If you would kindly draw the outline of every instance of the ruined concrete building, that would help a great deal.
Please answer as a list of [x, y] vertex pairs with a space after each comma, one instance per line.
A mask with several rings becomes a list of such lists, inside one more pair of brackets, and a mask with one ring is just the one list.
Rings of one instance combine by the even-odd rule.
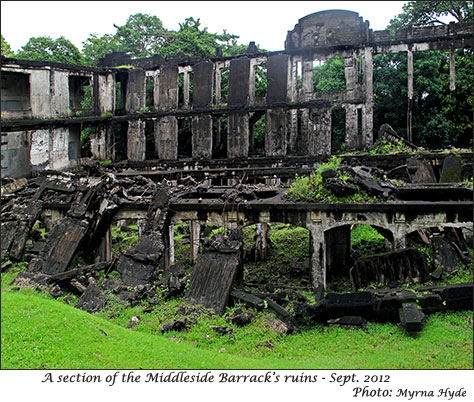
[[[256, 190], [246, 198], [245, 191], [239, 195], [243, 203], [239, 206], [223, 200], [224, 191], [211, 186], [234, 186], [240, 183], [276, 185], [299, 174], [310, 173], [340, 147], [333, 135], [332, 120], [336, 109], [343, 110], [346, 150], [362, 150], [374, 143], [373, 55], [381, 53], [408, 52], [408, 105], [413, 96], [413, 52], [427, 50], [451, 50], [451, 89], [455, 90], [454, 49], [473, 46], [473, 28], [471, 23], [398, 30], [393, 36], [387, 31], [375, 31], [354, 11], [333, 10], [315, 13], [300, 19], [287, 36], [284, 50], [259, 54], [252, 42], [244, 55], [229, 57], [216, 56], [205, 60], [178, 55], [164, 59], [159, 56], [134, 60], [122, 53], [108, 54], [100, 63], [100, 67], [86, 67], [2, 58], [1, 116], [2, 120], [1, 168], [3, 177], [36, 177], [44, 171], [69, 169], [83, 164], [87, 155], [98, 161], [127, 161], [113, 179], [109, 176], [104, 182], [101, 197], [114, 190], [114, 180], [138, 177], [159, 181], [165, 178], [177, 184], [185, 177], [205, 182], [207, 187], [162, 199], [157, 211], [170, 207], [168, 216], [154, 215], [159, 224], [150, 224], [148, 239], [167, 255], [160, 264], [170, 265], [174, 263], [173, 224], [190, 221], [193, 259], [198, 255], [200, 227], [208, 222], [231, 228], [257, 223], [258, 241], [265, 249], [267, 224], [271, 222], [287, 222], [307, 228], [311, 234], [311, 266], [315, 290], [324, 287], [328, 270], [337, 265], [346, 266], [350, 226], [360, 224], [375, 225], [391, 241], [394, 249], [406, 247], [406, 234], [428, 226], [472, 227], [472, 205], [464, 195], [454, 199], [463, 189], [448, 191], [440, 183], [425, 194], [414, 188], [404, 190], [402, 201], [389, 204], [336, 204], [296, 203], [282, 199], [282, 189]], [[93, 192], [74, 198], [72, 189], [59, 189], [67, 200], [61, 205], [46, 202], [21, 224], [31, 228], [42, 209], [55, 210], [64, 219], [63, 226], [72, 225], [77, 229], [60, 249], [70, 254], [54, 274], [64, 271], [88, 230], [95, 230], [86, 244], [93, 247], [94, 241], [111, 237], [108, 225], [119, 216], [146, 219], [151, 194], [134, 193], [123, 208], [100, 199], [91, 203]], [[344, 58], [346, 89], [336, 92], [314, 92], [313, 67], [335, 56]], [[383, 164], [386, 172], [401, 167], [414, 175], [406, 156], [372, 158], [363, 156], [348, 157], [346, 161], [376, 167]], [[134, 286], [148, 269], [131, 255], [121, 272]], [[91, 127], [90, 151], [81, 155], [81, 131]], [[260, 121], [265, 125], [265, 140], [259, 144], [255, 139], [254, 127]], [[444, 159], [439, 155], [426, 155], [426, 160], [439, 172]], [[472, 154], [462, 156], [462, 169], [472, 172]], [[93, 204], [101, 207], [96, 221], [84, 212]], [[57, 190], [58, 186], [42, 183], [41, 194]], [[267, 85], [263, 91], [256, 83], [261, 75], [266, 75]], [[88, 229], [76, 223], [88, 216]], [[45, 252], [44, 262], [60, 257]], [[409, 107], [407, 121], [410, 136], [411, 118]], [[439, 202], [432, 202], [431, 194], [437, 194]], [[159, 241], [152, 227], [159, 227]], [[51, 247], [59, 247], [60, 237]], [[66, 217], [66, 203], [71, 209]], [[13, 237], [7, 248], [15, 244]]]
[[[283, 51], [260, 54], [250, 45], [245, 55], [234, 57], [216, 57], [205, 60], [177, 56], [164, 59], [158, 56], [146, 59], [132, 60], [126, 54], [110, 54], [102, 60], [101, 67], [91, 68], [2, 58], [2, 175], [26, 176], [45, 168], [60, 169], [75, 165], [81, 156], [80, 133], [82, 128], [89, 126], [96, 129], [90, 144], [92, 156], [100, 160], [111, 159], [174, 161], [182, 159], [248, 158], [256, 154], [252, 127], [263, 117], [265, 124], [264, 150], [258, 150], [267, 157], [330, 155], [334, 145], [331, 141], [331, 117], [333, 109], [342, 108], [345, 112], [345, 130], [347, 150], [361, 149], [373, 143], [373, 55], [379, 53], [408, 52], [408, 98], [413, 97], [413, 51], [451, 49], [451, 81], [454, 88], [454, 49], [472, 46], [472, 24], [453, 24], [423, 28], [398, 30], [393, 38], [388, 31], [372, 31], [356, 12], [335, 10], [315, 13], [302, 18], [288, 34]], [[319, 94], [313, 90], [313, 66], [335, 56], [344, 58], [346, 90]], [[266, 93], [256, 92], [256, 72], [267, 75]], [[84, 91], [90, 91], [90, 102], [80, 104]], [[147, 131], [153, 132], [153, 140], [145, 141]], [[228, 83], [228, 91], [222, 92], [224, 82]]]

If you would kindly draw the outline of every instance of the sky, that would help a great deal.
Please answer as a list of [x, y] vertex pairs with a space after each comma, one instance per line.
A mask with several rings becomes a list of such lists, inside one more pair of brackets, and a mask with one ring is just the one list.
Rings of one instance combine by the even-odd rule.
[[239, 35], [238, 44], [247, 44], [251, 41], [255, 41], [257, 45], [269, 51], [283, 50], [287, 31], [292, 30], [300, 18], [318, 11], [333, 9], [345, 9], [358, 12], [361, 17], [370, 22], [370, 28], [374, 30], [384, 30], [389, 23], [390, 19], [402, 12], [402, 7], [405, 2], [395, 1], [216, 1], [1, 1], [1, 33], [14, 51], [18, 51], [31, 37], [49, 36], [55, 39], [62, 35], [81, 50], [83, 41], [87, 39], [91, 33], [104, 34], [115, 34], [114, 24], [123, 25], [131, 14], [141, 13], [159, 16], [166, 29], [177, 30], [187, 17], [199, 18], [203, 27], [207, 27], [209, 32], [221, 34], [225, 28], [228, 33]]

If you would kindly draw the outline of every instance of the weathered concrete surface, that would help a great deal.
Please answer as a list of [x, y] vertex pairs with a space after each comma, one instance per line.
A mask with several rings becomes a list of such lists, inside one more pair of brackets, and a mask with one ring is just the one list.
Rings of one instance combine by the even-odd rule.
[[400, 284], [416, 282], [420, 283], [429, 274], [428, 265], [424, 254], [413, 248], [408, 248], [387, 253], [378, 254], [361, 258], [354, 263], [354, 267], [350, 271], [350, 273], [353, 289], [357, 289], [367, 286], [371, 283], [381, 283], [388, 286], [394, 283]]
[[233, 284], [242, 268], [242, 242], [238, 240], [231, 240], [232, 236], [228, 238], [223, 237], [206, 242], [204, 252], [200, 255], [194, 268], [191, 277], [189, 288], [186, 293], [186, 299], [196, 304], [200, 304], [206, 307], [214, 310], [216, 314], [222, 314], [225, 310]]

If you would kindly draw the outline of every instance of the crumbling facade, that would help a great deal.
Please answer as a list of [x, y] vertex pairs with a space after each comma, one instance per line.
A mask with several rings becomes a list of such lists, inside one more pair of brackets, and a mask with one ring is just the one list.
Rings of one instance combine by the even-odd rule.
[[[360, 150], [374, 143], [373, 110], [373, 55], [377, 53], [408, 52], [408, 98], [413, 96], [413, 51], [473, 47], [472, 24], [463, 24], [399, 30], [392, 37], [388, 31], [372, 31], [356, 12], [331, 10], [305, 16], [287, 35], [285, 50], [259, 54], [252, 43], [243, 56], [229, 57], [216, 56], [205, 60], [180, 56], [132, 60], [123, 52], [107, 55], [96, 68], [2, 58], [2, 177], [40, 177], [22, 190], [24, 183], [13, 182], [11, 192], [19, 191], [27, 207], [18, 211], [11, 194], [5, 194], [8, 202], [2, 210], [3, 252], [19, 260], [33, 224], [40, 218], [52, 229], [48, 241], [29, 270], [63, 278], [77, 250], [88, 246], [101, 262], [111, 263], [110, 223], [127, 218], [147, 221], [138, 243], [126, 251], [117, 269], [126, 285], [145, 284], [174, 264], [174, 225], [189, 221], [192, 263], [197, 262], [202, 228], [208, 223], [231, 229], [256, 224], [257, 253], [264, 259], [269, 222], [283, 222], [306, 228], [310, 233], [312, 287], [320, 297], [327, 282], [327, 273], [337, 265], [347, 270], [351, 226], [372, 224], [396, 250], [406, 247], [406, 235], [427, 227], [472, 228], [472, 190], [450, 185], [472, 175], [472, 152], [450, 159], [445, 155], [424, 154], [425, 162], [407, 155], [345, 155], [343, 162], [348, 166], [384, 167], [383, 172], [390, 179], [406, 178], [414, 186], [397, 189], [374, 180], [367, 171], [357, 170], [370, 190], [383, 197], [393, 192], [393, 203], [333, 204], [288, 201], [278, 187], [256, 187], [242, 192], [238, 183], [274, 185], [300, 174], [309, 174], [339, 148], [332, 129], [335, 108], [344, 111], [346, 150]], [[343, 58], [345, 71], [345, 90], [324, 93], [316, 92], [312, 67], [333, 57]], [[96, 177], [79, 177], [73, 185], [54, 172], [52, 181], [46, 173], [87, 164], [86, 155], [97, 161], [127, 161]], [[255, 124], [264, 121], [265, 139], [258, 144], [254, 134]], [[85, 156], [80, 134], [89, 127], [90, 148]], [[237, 262], [226, 280], [227, 297], [237, 273]], [[451, 51], [451, 90], [455, 90], [454, 55]], [[257, 82], [264, 75], [267, 83], [263, 91]], [[411, 110], [408, 101], [407, 122], [410, 134]], [[396, 137], [386, 126], [382, 130]]]
[[[455, 90], [454, 48], [472, 47], [472, 24], [462, 24], [398, 30], [393, 37], [388, 31], [372, 31], [358, 14], [350, 11], [335, 10], [315, 13], [302, 18], [288, 34], [283, 51], [259, 53], [252, 43], [244, 55], [233, 57], [215, 57], [205, 60], [183, 56], [161, 57], [133, 60], [125, 54], [110, 54], [103, 59], [99, 68], [91, 68], [2, 58], [2, 174], [15, 177], [31, 175], [42, 169], [60, 169], [78, 165], [81, 155], [81, 131], [85, 126], [94, 128], [90, 140], [90, 154], [99, 160], [158, 161], [229, 159], [249, 159], [249, 165], [255, 155], [267, 157], [328, 156], [337, 148], [332, 135], [333, 109], [343, 110], [345, 115], [345, 141], [347, 150], [358, 150], [373, 143], [373, 55], [377, 53], [408, 52], [408, 99], [413, 97], [413, 51], [451, 49], [451, 89]], [[325, 93], [314, 92], [313, 66], [333, 57], [343, 57], [345, 70], [345, 90]], [[262, 118], [265, 124], [265, 138], [260, 148], [255, 148], [254, 125]], [[268, 83], [263, 94], [256, 83], [263, 74]], [[410, 101], [407, 119], [409, 137], [411, 132]]]

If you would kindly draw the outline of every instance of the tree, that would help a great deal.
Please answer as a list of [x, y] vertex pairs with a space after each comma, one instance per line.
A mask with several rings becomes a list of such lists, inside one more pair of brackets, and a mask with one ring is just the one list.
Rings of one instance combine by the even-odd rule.
[[89, 65], [97, 65], [98, 60], [108, 54], [113, 52], [120, 51], [125, 51], [125, 49], [120, 43], [115, 35], [107, 34], [103, 35], [102, 37], [98, 37], [97, 33], [92, 33], [88, 39], [83, 42], [83, 48], [82, 52], [84, 57], [84, 64]]
[[345, 76], [344, 59], [338, 55], [325, 61], [325, 63], [320, 66], [315, 66], [313, 69], [313, 74], [314, 92], [323, 92], [342, 91], [346, 89]]
[[14, 52], [11, 49], [10, 45], [5, 40], [2, 34], [1, 37], [1, 56], [8, 57], [12, 57], [14, 56]]
[[221, 34], [216, 34], [208, 32], [207, 27], [201, 28], [200, 18], [196, 20], [191, 17], [185, 19], [184, 23], [180, 24], [179, 31], [170, 31], [167, 42], [163, 46], [162, 55], [174, 55], [180, 53], [185, 54], [189, 56], [205, 58], [214, 56], [217, 46], [222, 49], [223, 55], [227, 55], [236, 51], [235, 47], [237, 47], [240, 55], [245, 49], [245, 46], [238, 46], [235, 41], [239, 36], [229, 34], [225, 31]]
[[[414, 90], [412, 110], [413, 116], [413, 136], [415, 144], [437, 149], [451, 146], [468, 147], [472, 138], [472, 49], [457, 49], [456, 54], [456, 91], [451, 91], [449, 87], [449, 51], [422, 51], [414, 53]], [[374, 55], [374, 128], [388, 122], [400, 135], [406, 135], [407, 85], [407, 56], [404, 52], [396, 54]], [[444, 24], [448, 15], [457, 22], [464, 22], [472, 20], [472, 3], [460, 1], [410, 1], [403, 8], [404, 12], [392, 20], [388, 30], [411, 25], [415, 27], [437, 24]]]
[[393, 29], [409, 26], [418, 27], [437, 24], [446, 24], [444, 17], [451, 17], [456, 22], [464, 22], [473, 20], [473, 5], [471, 1], [408, 1], [403, 7], [403, 12], [390, 21], [390, 28]]
[[157, 17], [139, 13], [130, 16], [125, 24], [121, 26], [113, 25], [117, 30], [115, 36], [121, 50], [128, 52], [135, 58], [149, 57], [156, 54], [161, 54], [160, 49], [166, 42], [168, 38], [168, 32], [163, 26], [162, 21]]
[[36, 37], [30, 38], [26, 45], [18, 52], [17, 57], [21, 59], [44, 61], [72, 64], [82, 64], [82, 55], [75, 45], [62, 36], [55, 40], [49, 37]]

